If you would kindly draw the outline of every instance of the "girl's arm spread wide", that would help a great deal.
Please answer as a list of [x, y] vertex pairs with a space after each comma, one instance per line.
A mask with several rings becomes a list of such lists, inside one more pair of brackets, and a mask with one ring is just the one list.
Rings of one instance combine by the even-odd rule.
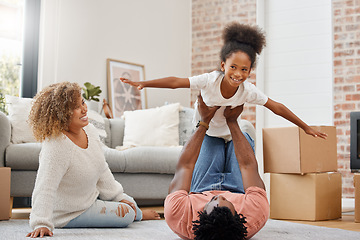
[[309, 126], [299, 118], [284, 105], [273, 100], [269, 98], [267, 102], [263, 105], [273, 112], [278, 115], [281, 116], [291, 122], [303, 129], [306, 133], [315, 137], [319, 137], [325, 139], [326, 139], [327, 135], [326, 133], [322, 133], [314, 129]]
[[161, 88], [169, 88], [173, 89], [180, 88], [190, 88], [190, 82], [188, 78], [168, 77], [165, 78], [157, 79], [146, 81], [140, 81], [138, 82], [129, 80], [129, 79], [124, 78], [120, 78], [121, 81], [135, 87], [140, 90], [144, 88], [144, 87]]

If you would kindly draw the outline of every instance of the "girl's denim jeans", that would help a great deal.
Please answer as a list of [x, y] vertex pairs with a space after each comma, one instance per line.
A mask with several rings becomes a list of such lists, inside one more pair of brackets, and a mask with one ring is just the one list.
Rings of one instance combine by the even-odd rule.
[[[201, 192], [215, 190], [229, 191], [236, 193], [244, 193], [244, 190], [241, 172], [239, 166], [234, 149], [233, 141], [226, 142], [223, 138], [213, 137], [205, 135], [199, 155], [193, 173], [190, 192]], [[242, 132], [250, 144], [254, 152], [254, 141], [246, 132]]]

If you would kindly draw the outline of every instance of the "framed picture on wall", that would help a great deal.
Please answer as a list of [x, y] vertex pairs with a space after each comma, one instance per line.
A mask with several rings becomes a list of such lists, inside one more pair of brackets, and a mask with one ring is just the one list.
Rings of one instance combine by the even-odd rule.
[[147, 107], [146, 89], [140, 90], [128, 84], [126, 84], [120, 81], [120, 77], [126, 78], [133, 81], [143, 81], [145, 78], [144, 66], [139, 64], [132, 63], [111, 59], [107, 59], [107, 75], [108, 93], [109, 103], [112, 110], [114, 118], [118, 118], [122, 116], [124, 111], [128, 111], [142, 109], [148, 108]]

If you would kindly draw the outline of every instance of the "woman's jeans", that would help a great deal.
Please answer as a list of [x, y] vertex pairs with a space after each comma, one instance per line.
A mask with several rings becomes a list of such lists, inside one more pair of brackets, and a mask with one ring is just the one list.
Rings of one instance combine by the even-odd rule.
[[[133, 222], [135, 217], [135, 213], [134, 209], [127, 204], [121, 202], [117, 202], [105, 201], [97, 199], [92, 206], [83, 213], [69, 222], [64, 228], [85, 228], [89, 227], [100, 228], [104, 227], [115, 228], [119, 228], [126, 227]], [[135, 221], [140, 221], [142, 218], [142, 213], [135, 202], [136, 210], [136, 217]]]
[[[193, 173], [190, 192], [201, 192], [215, 190], [229, 191], [236, 193], [245, 193], [243, 185], [242, 177], [238, 162], [235, 154], [233, 141], [226, 142], [224, 139], [205, 135], [199, 155]], [[254, 151], [254, 141], [246, 132], [242, 132], [250, 144]]]

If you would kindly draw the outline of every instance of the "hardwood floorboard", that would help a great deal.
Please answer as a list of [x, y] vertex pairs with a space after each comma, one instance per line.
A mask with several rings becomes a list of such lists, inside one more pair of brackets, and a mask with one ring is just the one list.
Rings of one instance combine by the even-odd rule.
[[341, 218], [333, 220], [319, 221], [288, 221], [291, 222], [305, 224], [324, 227], [335, 228], [353, 231], [357, 231], [360, 232], [360, 223], [355, 223], [354, 219], [355, 221], [354, 213], [351, 214], [347, 213], [345, 214], [343, 213]]

